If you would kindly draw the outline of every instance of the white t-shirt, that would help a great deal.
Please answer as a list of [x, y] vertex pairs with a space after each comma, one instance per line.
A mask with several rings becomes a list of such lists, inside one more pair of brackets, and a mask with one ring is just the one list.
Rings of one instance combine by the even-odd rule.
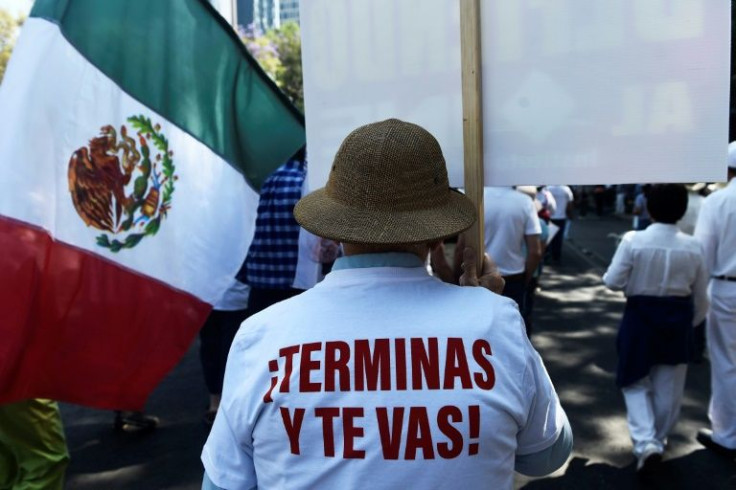
[[566, 210], [569, 202], [573, 201], [573, 193], [569, 186], [563, 185], [554, 185], [546, 187], [554, 198], [556, 203], [556, 209], [551, 215], [551, 219], [567, 219]]
[[567, 420], [541, 360], [526, 337], [521, 318], [513, 302], [481, 288], [464, 288], [446, 284], [428, 275], [424, 267], [376, 267], [372, 268], [335, 270], [314, 288], [252, 316], [240, 328], [229, 355], [220, 410], [201, 457], [206, 471], [214, 484], [227, 489], [317, 488], [321, 489], [428, 488], [512, 488], [515, 454], [533, 454], [554, 445]]
[[216, 310], [225, 311], [232, 311], [247, 309], [250, 290], [250, 287], [246, 284], [241, 282], [234, 278], [230, 286], [225, 292], [220, 300], [212, 307]]
[[534, 203], [529, 197], [510, 188], [502, 187], [485, 187], [484, 192], [484, 216], [485, 250], [498, 266], [499, 272], [503, 275], [510, 275], [524, 272], [526, 259], [525, 235], [541, 235], [541, 227]]
[[554, 197], [546, 187], [541, 189], [537, 193], [537, 200], [542, 204], [542, 208], [548, 210], [551, 216], [555, 211], [557, 207], [556, 202]]
[[694, 235], [703, 245], [706, 263], [709, 273], [714, 276], [723, 276], [736, 277], [736, 177], [729, 182], [728, 186], [713, 193], [703, 200], [694, 231]]

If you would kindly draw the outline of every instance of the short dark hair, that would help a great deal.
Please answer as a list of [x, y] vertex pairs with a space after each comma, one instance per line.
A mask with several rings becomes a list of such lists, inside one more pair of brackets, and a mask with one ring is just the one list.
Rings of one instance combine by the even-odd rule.
[[658, 184], [652, 186], [647, 197], [647, 209], [652, 219], [658, 222], [669, 224], [674, 224], [682, 218], [687, 210], [688, 200], [688, 192], [685, 186], [681, 184]]

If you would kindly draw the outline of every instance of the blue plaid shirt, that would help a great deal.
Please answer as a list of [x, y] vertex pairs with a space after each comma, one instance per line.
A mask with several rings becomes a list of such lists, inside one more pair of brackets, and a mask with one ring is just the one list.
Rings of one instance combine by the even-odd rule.
[[294, 160], [290, 160], [271, 174], [263, 184], [260, 195], [254, 237], [246, 259], [236, 278], [252, 287], [266, 289], [287, 289], [293, 286], [298, 257], [298, 244], [300, 227], [293, 216], [293, 210], [296, 203], [301, 197], [306, 171], [305, 163]]

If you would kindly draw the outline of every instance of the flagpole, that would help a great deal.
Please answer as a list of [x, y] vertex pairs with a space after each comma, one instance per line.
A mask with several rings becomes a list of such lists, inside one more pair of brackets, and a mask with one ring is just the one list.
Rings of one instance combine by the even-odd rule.
[[482, 270], [482, 259], [484, 251], [484, 218], [483, 195], [484, 180], [483, 167], [483, 122], [482, 118], [481, 51], [480, 0], [460, 0], [461, 61], [462, 73], [463, 129], [464, 167], [464, 178], [465, 192], [475, 205], [478, 218], [476, 222], [466, 233], [466, 245], [473, 247], [478, 255], [478, 270]]
[[231, 0], [231, 17], [230, 21], [233, 28], [237, 33], [238, 31], [238, 15], [237, 0]]

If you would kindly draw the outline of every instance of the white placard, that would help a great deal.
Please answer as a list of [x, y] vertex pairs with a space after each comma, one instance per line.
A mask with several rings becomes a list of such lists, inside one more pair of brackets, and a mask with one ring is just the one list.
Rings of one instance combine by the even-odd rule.
[[[592, 184], [717, 181], [724, 179], [728, 137], [730, 62], [730, 1], [723, 0], [482, 0], [482, 29], [485, 185]], [[338, 145], [352, 129], [370, 122], [395, 117], [422, 125], [438, 138], [447, 161], [452, 185], [463, 186], [459, 0], [307, 0], [300, 4], [308, 151], [310, 156], [310, 188], [323, 187]]]

